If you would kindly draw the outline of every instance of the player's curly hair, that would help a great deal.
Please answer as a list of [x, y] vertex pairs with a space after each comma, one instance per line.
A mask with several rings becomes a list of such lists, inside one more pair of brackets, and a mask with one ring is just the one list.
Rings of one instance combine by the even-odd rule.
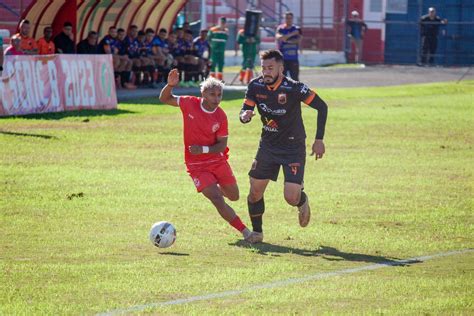
[[208, 89], [218, 87], [222, 90], [224, 87], [224, 83], [221, 81], [217, 79], [212, 77], [208, 77], [207, 79], [202, 82], [201, 81], [200, 88], [201, 93]]

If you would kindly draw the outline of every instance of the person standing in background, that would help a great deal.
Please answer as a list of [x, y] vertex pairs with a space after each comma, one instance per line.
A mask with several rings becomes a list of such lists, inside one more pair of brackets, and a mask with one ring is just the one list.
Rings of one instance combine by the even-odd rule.
[[226, 26], [226, 18], [222, 16], [219, 20], [219, 25], [211, 28], [208, 33], [208, 40], [210, 44], [211, 48], [211, 65], [210, 76], [218, 79], [222, 81], [223, 79], [223, 71], [225, 55], [225, 49], [229, 34], [229, 30]]
[[290, 77], [294, 80], [299, 81], [299, 67], [298, 52], [302, 38], [301, 28], [293, 23], [294, 16], [292, 12], [285, 12], [285, 23], [277, 27], [276, 32], [276, 37], [278, 49], [282, 52], [283, 56], [284, 68], [284, 75]]
[[257, 48], [260, 43], [260, 35], [252, 36], [246, 36], [243, 28], [238, 32], [237, 41], [240, 45], [242, 52], [243, 56], [242, 67], [240, 71], [239, 79], [242, 84], [248, 84], [253, 77], [253, 72], [255, 63], [255, 59], [258, 51]]
[[437, 47], [437, 39], [439, 31], [439, 27], [448, 23], [447, 19], [442, 19], [436, 15], [436, 9], [433, 7], [429, 7], [427, 15], [423, 15], [420, 20], [421, 44], [422, 45], [421, 62], [422, 65], [427, 63], [432, 65], [434, 62], [434, 57], [436, 53]]
[[348, 21], [347, 25], [348, 31], [348, 35], [351, 41], [351, 47], [354, 43], [355, 51], [355, 63], [360, 63], [362, 55], [363, 49], [363, 42], [364, 36], [368, 28], [366, 24], [360, 17], [358, 11], [355, 10], [351, 12], [351, 17]]

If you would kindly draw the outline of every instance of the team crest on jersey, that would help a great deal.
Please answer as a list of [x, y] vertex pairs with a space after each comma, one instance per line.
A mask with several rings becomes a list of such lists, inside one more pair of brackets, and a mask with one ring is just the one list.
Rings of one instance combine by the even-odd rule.
[[220, 126], [219, 123], [215, 123], [212, 127], [212, 132], [214, 133], [218, 130]]
[[278, 103], [281, 104], [286, 104], [287, 100], [287, 94], [285, 93], [282, 93], [278, 94]]

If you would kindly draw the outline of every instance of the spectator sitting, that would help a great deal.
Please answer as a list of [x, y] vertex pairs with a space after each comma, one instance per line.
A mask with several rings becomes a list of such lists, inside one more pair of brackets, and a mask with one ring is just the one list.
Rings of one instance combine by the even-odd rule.
[[149, 66], [147, 67], [147, 71], [150, 72], [151, 76], [150, 78], [151, 82], [149, 82], [150, 87], [156, 88], [158, 87], [156, 84], [158, 80], [158, 75], [157, 66], [160, 62], [164, 62], [161, 57], [154, 54], [156, 50], [155, 43], [155, 33], [153, 29], [147, 28], [145, 31], [145, 45], [147, 49], [147, 57], [151, 62]]
[[193, 43], [193, 35], [191, 30], [186, 30], [184, 36], [184, 48], [185, 50], [183, 70], [184, 68], [184, 81], [183, 86], [187, 87], [199, 86], [197, 81], [199, 80], [198, 75], [198, 68], [199, 58], [195, 54], [195, 49]]
[[99, 50], [97, 44], [98, 36], [97, 32], [91, 30], [88, 34], [87, 38], [79, 42], [77, 46], [77, 54], [99, 54]]
[[122, 67], [121, 61], [118, 55], [118, 48], [117, 31], [116, 27], [112, 26], [109, 29], [108, 34], [100, 41], [99, 46], [99, 54], [111, 54], [112, 58], [115, 80], [116, 78], [117, 87], [120, 87], [120, 83], [119, 78]]
[[52, 27], [48, 26], [49, 27], [45, 27], [43, 32], [44, 36], [44, 37], [40, 38], [37, 43], [39, 54], [40, 55], [47, 55], [54, 54], [55, 52], [55, 46], [53, 41], [52, 40], [52, 36], [53, 32]]
[[131, 84], [132, 78], [132, 68], [133, 64], [131, 59], [129, 57], [127, 51], [127, 47], [125, 41], [126, 34], [124, 29], [120, 28], [117, 31], [117, 37], [118, 45], [117, 43], [118, 51], [118, 56], [120, 60], [121, 64], [121, 85], [128, 89], [136, 89], [136, 87], [132, 82]]
[[3, 49], [3, 38], [0, 34], [0, 76], [2, 75], [3, 69], [4, 52]]
[[170, 34], [168, 42], [170, 51], [174, 59], [179, 72], [180, 82], [183, 78], [184, 64], [184, 58], [186, 51], [186, 47], [184, 39], [180, 39], [178, 35], [183, 30], [179, 28], [176, 31]]
[[125, 49], [128, 55], [132, 62], [132, 82], [136, 84], [137, 82], [137, 78], [140, 78], [141, 62], [140, 60], [139, 45], [137, 37], [138, 33], [138, 27], [135, 25], [131, 25], [128, 30], [128, 34], [123, 41]]
[[55, 43], [57, 53], [64, 54], [75, 54], [75, 48], [74, 37], [72, 32], [73, 30], [72, 23], [68, 22], [65, 22], [63, 26], [63, 31], [54, 38], [54, 45]]
[[210, 66], [209, 58], [210, 54], [210, 46], [207, 37], [208, 29], [204, 29], [200, 31], [200, 36], [194, 39], [193, 43], [193, 47], [195, 55], [199, 58], [198, 65], [198, 75], [201, 75], [201, 80], [205, 80], [209, 74]]
[[24, 55], [24, 54], [20, 47], [21, 45], [21, 39], [19, 35], [17, 34], [16, 34], [11, 37], [11, 42], [9, 47], [4, 51], [4, 55], [6, 56], [11, 55]]
[[20, 48], [24, 54], [30, 55], [34, 55], [38, 54], [38, 49], [36, 41], [33, 38], [29, 37], [30, 29], [30, 23], [29, 21], [25, 19], [20, 22], [20, 33], [15, 34], [21, 39]]
[[137, 39], [138, 43], [138, 50], [141, 66], [141, 70], [143, 74], [143, 80], [139, 80], [140, 84], [147, 84], [153, 87], [153, 83], [154, 63], [150, 57], [152, 49], [152, 45], [151, 41], [147, 41], [145, 32], [139, 30]]
[[167, 30], [163, 28], [159, 30], [158, 36], [154, 40], [154, 44], [153, 48], [155, 54], [159, 56], [158, 62], [157, 66], [159, 75], [158, 78], [158, 82], [162, 83], [166, 82], [169, 73], [172, 67], [177, 64], [174, 60], [173, 56], [170, 54], [169, 43], [167, 39]]

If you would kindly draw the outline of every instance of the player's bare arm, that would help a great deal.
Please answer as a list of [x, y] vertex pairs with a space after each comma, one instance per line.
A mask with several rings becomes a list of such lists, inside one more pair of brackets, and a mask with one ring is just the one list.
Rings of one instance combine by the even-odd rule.
[[193, 145], [189, 146], [189, 152], [194, 155], [196, 155], [208, 153], [215, 153], [224, 152], [227, 147], [227, 137], [219, 137], [218, 136], [217, 141], [214, 145], [210, 146]]
[[172, 69], [168, 75], [168, 79], [167, 84], [162, 90], [160, 94], [159, 100], [163, 103], [174, 106], [179, 106], [178, 103], [178, 98], [172, 94], [172, 89], [179, 84], [179, 77], [178, 70], [176, 69]]

